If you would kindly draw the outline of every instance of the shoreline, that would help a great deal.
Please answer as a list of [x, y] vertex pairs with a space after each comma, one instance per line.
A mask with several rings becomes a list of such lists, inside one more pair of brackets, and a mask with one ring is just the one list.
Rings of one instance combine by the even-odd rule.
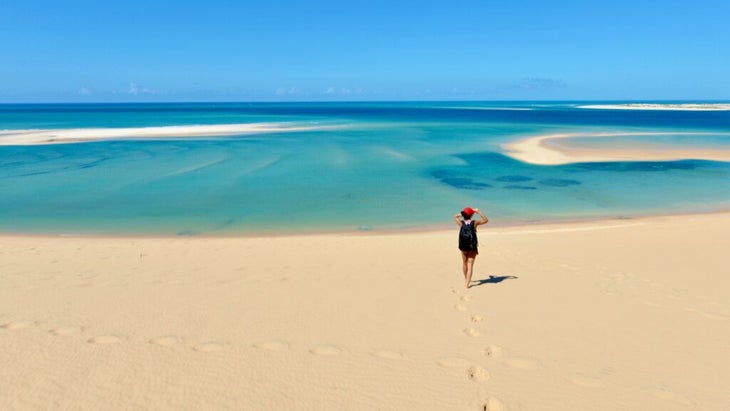
[[600, 132], [596, 133], [564, 133], [541, 135], [526, 138], [513, 142], [502, 144], [505, 154], [517, 160], [532, 164], [545, 165], [558, 165], [585, 162], [642, 161], [657, 161], [700, 160], [730, 162], [730, 150], [712, 149], [707, 150], [699, 149], [689, 149], [668, 147], [661, 149], [594, 149], [574, 148], [560, 142], [568, 141], [572, 138], [606, 138], [626, 136], [697, 135], [718, 135], [727, 133], [685, 132]]
[[[64, 233], [42, 232], [31, 233], [19, 232], [0, 232], [0, 239], [7, 238], [70, 239], [122, 239], [193, 240], [258, 239], [323, 237], [384, 237], [404, 235], [435, 234], [455, 231], [453, 220], [446, 222], [402, 228], [393, 228], [358, 230], [333, 230], [289, 231], [266, 232], [260, 231], [220, 234], [205, 234], [182, 235], [153, 233], [149, 234], [133, 233], [129, 234], [111, 233]], [[524, 229], [534, 230], [549, 229], [545, 232], [559, 231], [586, 230], [597, 230], [641, 224], [652, 221], [676, 218], [686, 218], [717, 215], [730, 217], [730, 208], [699, 212], [675, 212], [653, 213], [629, 216], [571, 218], [547, 220], [523, 221], [495, 221], [493, 217], [485, 228], [490, 231], [513, 231], [518, 232]]]

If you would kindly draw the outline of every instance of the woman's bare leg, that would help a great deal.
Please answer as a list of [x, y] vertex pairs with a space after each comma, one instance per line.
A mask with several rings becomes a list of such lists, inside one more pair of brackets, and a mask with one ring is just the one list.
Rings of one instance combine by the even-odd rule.
[[470, 288], [473, 270], [473, 266], [475, 261], [475, 257], [466, 258], [466, 255], [465, 257], [466, 261], [465, 262], [466, 267], [465, 274], [465, 284], [466, 288]]
[[466, 253], [462, 252], [461, 255], [462, 255], [463, 265], [462, 264], [463, 274], [466, 281], [468, 269], [468, 259]]

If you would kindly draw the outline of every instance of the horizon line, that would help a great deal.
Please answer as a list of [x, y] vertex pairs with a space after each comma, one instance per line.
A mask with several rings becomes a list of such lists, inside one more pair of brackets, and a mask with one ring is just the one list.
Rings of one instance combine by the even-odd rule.
[[376, 100], [175, 100], [167, 101], [163, 100], [143, 101], [109, 101], [105, 100], [93, 101], [58, 101], [4, 102], [0, 101], [0, 105], [31, 105], [54, 104], [74, 104], [78, 105], [93, 104], [117, 104], [121, 105], [134, 104], [285, 104], [340, 103], [350, 104], [355, 103], [420, 103], [465, 102], [517, 103], [532, 102], [552, 102], [557, 103], [561, 102], [580, 103], [603, 102], [661, 103], [680, 102], [684, 103], [697, 102], [715, 102], [730, 103], [730, 99], [432, 99], [382, 99]]

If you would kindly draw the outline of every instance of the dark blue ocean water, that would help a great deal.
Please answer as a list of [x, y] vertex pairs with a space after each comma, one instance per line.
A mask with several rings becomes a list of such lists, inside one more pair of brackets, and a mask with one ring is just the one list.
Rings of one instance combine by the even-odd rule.
[[[228, 234], [410, 228], [448, 224], [455, 212], [467, 205], [484, 209], [495, 224], [572, 219], [627, 217], [650, 214], [730, 210], [730, 163], [693, 160], [662, 162], [612, 162], [541, 166], [522, 163], [505, 155], [501, 144], [538, 134], [611, 132], [632, 133], [657, 132], [661, 135], [575, 140], [580, 146], [651, 144], [705, 149], [730, 149], [730, 111], [641, 111], [581, 109], [576, 102], [452, 102], [400, 103], [354, 103], [96, 104], [0, 105], [0, 130], [104, 128], [215, 124], [276, 123], [314, 127], [307, 131], [160, 140], [124, 140], [29, 146], [0, 146], [0, 232], [28, 232], [128, 234]], [[696, 139], [681, 133], [705, 133]]]

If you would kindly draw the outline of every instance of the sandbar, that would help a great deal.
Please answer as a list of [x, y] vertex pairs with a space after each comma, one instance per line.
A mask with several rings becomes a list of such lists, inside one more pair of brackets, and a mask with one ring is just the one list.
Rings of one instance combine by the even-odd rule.
[[591, 109], [605, 109], [628, 110], [663, 110], [686, 111], [726, 111], [730, 110], [730, 104], [726, 103], [666, 103], [662, 104], [654, 103], [629, 103], [627, 104], [610, 104], [586, 105], [578, 106], [578, 108]]
[[89, 142], [105, 140], [134, 139], [168, 139], [192, 137], [204, 137], [292, 132], [329, 129], [335, 126], [309, 125], [282, 123], [244, 123], [242, 124], [224, 124], [142, 127], [118, 128], [89, 128], [55, 129], [7, 130], [0, 131], [0, 145], [33, 145]]
[[664, 133], [660, 132], [617, 132], [613, 133], [563, 133], [535, 136], [504, 144], [505, 154], [513, 158], [530, 164], [555, 165], [584, 162], [637, 161], [667, 161], [687, 159], [718, 161], [730, 161], [730, 149], [681, 148], [668, 145], [660, 148], [651, 148], [635, 146], [626, 146], [609, 149], [594, 149], [583, 147], [579, 148], [570, 145], [570, 138], [606, 138], [626, 136], [659, 136], [668, 134], [675, 135], [703, 135], [703, 133], [687, 132]]
[[0, 409], [143, 409], [168, 410], [192, 409], [505, 410], [659, 411], [688, 410], [723, 411], [730, 405], [728, 347], [730, 339], [730, 277], [726, 274], [730, 213], [620, 220], [480, 229], [480, 250], [472, 288], [464, 289], [455, 229], [394, 234], [368, 233], [222, 238], [135, 238], [2, 235], [0, 248]]

